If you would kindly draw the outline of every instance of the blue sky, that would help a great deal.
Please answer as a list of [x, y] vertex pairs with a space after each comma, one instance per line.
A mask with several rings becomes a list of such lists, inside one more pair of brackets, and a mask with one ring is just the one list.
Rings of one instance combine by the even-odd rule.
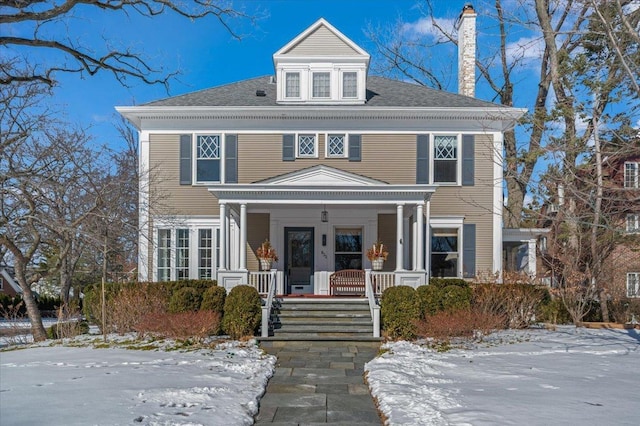
[[[71, 34], [100, 50], [105, 44], [125, 46], [144, 53], [152, 65], [164, 67], [169, 72], [180, 68], [181, 74], [171, 84], [170, 92], [171, 96], [244, 79], [273, 73], [272, 54], [322, 16], [375, 58], [375, 50], [363, 31], [368, 25], [384, 27], [394, 25], [399, 21], [406, 22], [410, 31], [427, 32], [416, 0], [272, 0], [236, 2], [236, 6], [244, 9], [250, 14], [264, 15], [253, 27], [246, 22], [232, 22], [233, 27], [244, 36], [240, 41], [234, 39], [214, 18], [192, 21], [170, 14], [150, 19], [132, 13], [128, 15], [79, 9], [68, 25]], [[117, 133], [112, 129], [116, 118], [114, 106], [139, 104], [169, 96], [161, 85], [149, 86], [137, 81], [129, 88], [122, 87], [111, 75], [102, 72], [94, 76], [62, 75], [53, 101], [60, 106], [69, 122], [89, 126], [96, 143], [117, 146]], [[437, 15], [451, 22], [457, 17], [465, 1], [438, 2]], [[454, 77], [452, 90], [456, 90]]]

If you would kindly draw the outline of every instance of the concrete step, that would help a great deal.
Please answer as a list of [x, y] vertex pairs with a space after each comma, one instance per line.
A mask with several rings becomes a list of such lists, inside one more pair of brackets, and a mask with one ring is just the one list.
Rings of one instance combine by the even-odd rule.
[[256, 340], [260, 342], [260, 346], [264, 348], [293, 347], [304, 347], [309, 345], [336, 346], [359, 346], [375, 348], [379, 348], [383, 338], [376, 338], [369, 336], [334, 336], [330, 337], [322, 336], [310, 336], [306, 335], [301, 337], [297, 336], [281, 336], [257, 337]]
[[281, 317], [288, 318], [346, 318], [344, 319], [353, 318], [370, 318], [370, 310], [353, 312], [351, 311], [330, 311], [326, 310], [318, 311], [308, 311], [274, 310], [273, 312], [277, 314]]
[[280, 316], [278, 319], [280, 323], [287, 324], [323, 324], [325, 325], [329, 323], [337, 324], [345, 326], [356, 324], [371, 324], [371, 319], [369, 316], [363, 317], [308, 317], [304, 316], [298, 317], [286, 317]]
[[348, 332], [362, 332], [367, 330], [372, 331], [372, 325], [370, 321], [368, 322], [351, 324], [347, 325], [343, 323], [330, 322], [322, 323], [311, 323], [307, 322], [303, 323], [281, 323], [279, 328], [276, 329], [280, 332], [285, 331], [325, 331]]
[[285, 311], [321, 311], [334, 312], [339, 311], [352, 312], [369, 311], [369, 304], [334, 305], [326, 304], [303, 304], [297, 303], [295, 304], [282, 304], [275, 307], [276, 310]]

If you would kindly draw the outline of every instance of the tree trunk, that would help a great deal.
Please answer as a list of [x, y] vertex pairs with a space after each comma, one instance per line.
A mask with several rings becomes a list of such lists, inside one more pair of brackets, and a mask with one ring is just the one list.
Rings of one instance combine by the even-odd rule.
[[62, 303], [66, 306], [68, 306], [70, 301], [70, 291], [72, 282], [71, 263], [69, 259], [70, 254], [69, 254], [63, 258], [61, 262], [60, 277], [60, 295]]
[[22, 296], [24, 301], [31, 326], [31, 330], [34, 341], [39, 342], [47, 339], [46, 331], [43, 324], [41, 314], [39, 310], [33, 293], [30, 286], [27, 282], [25, 271], [25, 265], [18, 260], [15, 265], [15, 271], [16, 279], [23, 292]]

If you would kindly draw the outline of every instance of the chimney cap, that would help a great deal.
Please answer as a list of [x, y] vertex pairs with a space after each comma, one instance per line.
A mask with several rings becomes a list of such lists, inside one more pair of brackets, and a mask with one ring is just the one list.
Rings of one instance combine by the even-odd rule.
[[463, 6], [462, 12], [465, 13], [473, 13], [475, 12], [472, 3], [468, 2]]

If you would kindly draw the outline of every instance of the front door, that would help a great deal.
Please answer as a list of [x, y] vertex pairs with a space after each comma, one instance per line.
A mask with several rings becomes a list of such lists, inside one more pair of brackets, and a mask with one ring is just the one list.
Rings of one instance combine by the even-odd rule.
[[285, 228], [285, 236], [286, 248], [285, 259], [287, 283], [287, 293], [292, 294], [314, 294], [313, 282], [314, 266], [314, 228]]

